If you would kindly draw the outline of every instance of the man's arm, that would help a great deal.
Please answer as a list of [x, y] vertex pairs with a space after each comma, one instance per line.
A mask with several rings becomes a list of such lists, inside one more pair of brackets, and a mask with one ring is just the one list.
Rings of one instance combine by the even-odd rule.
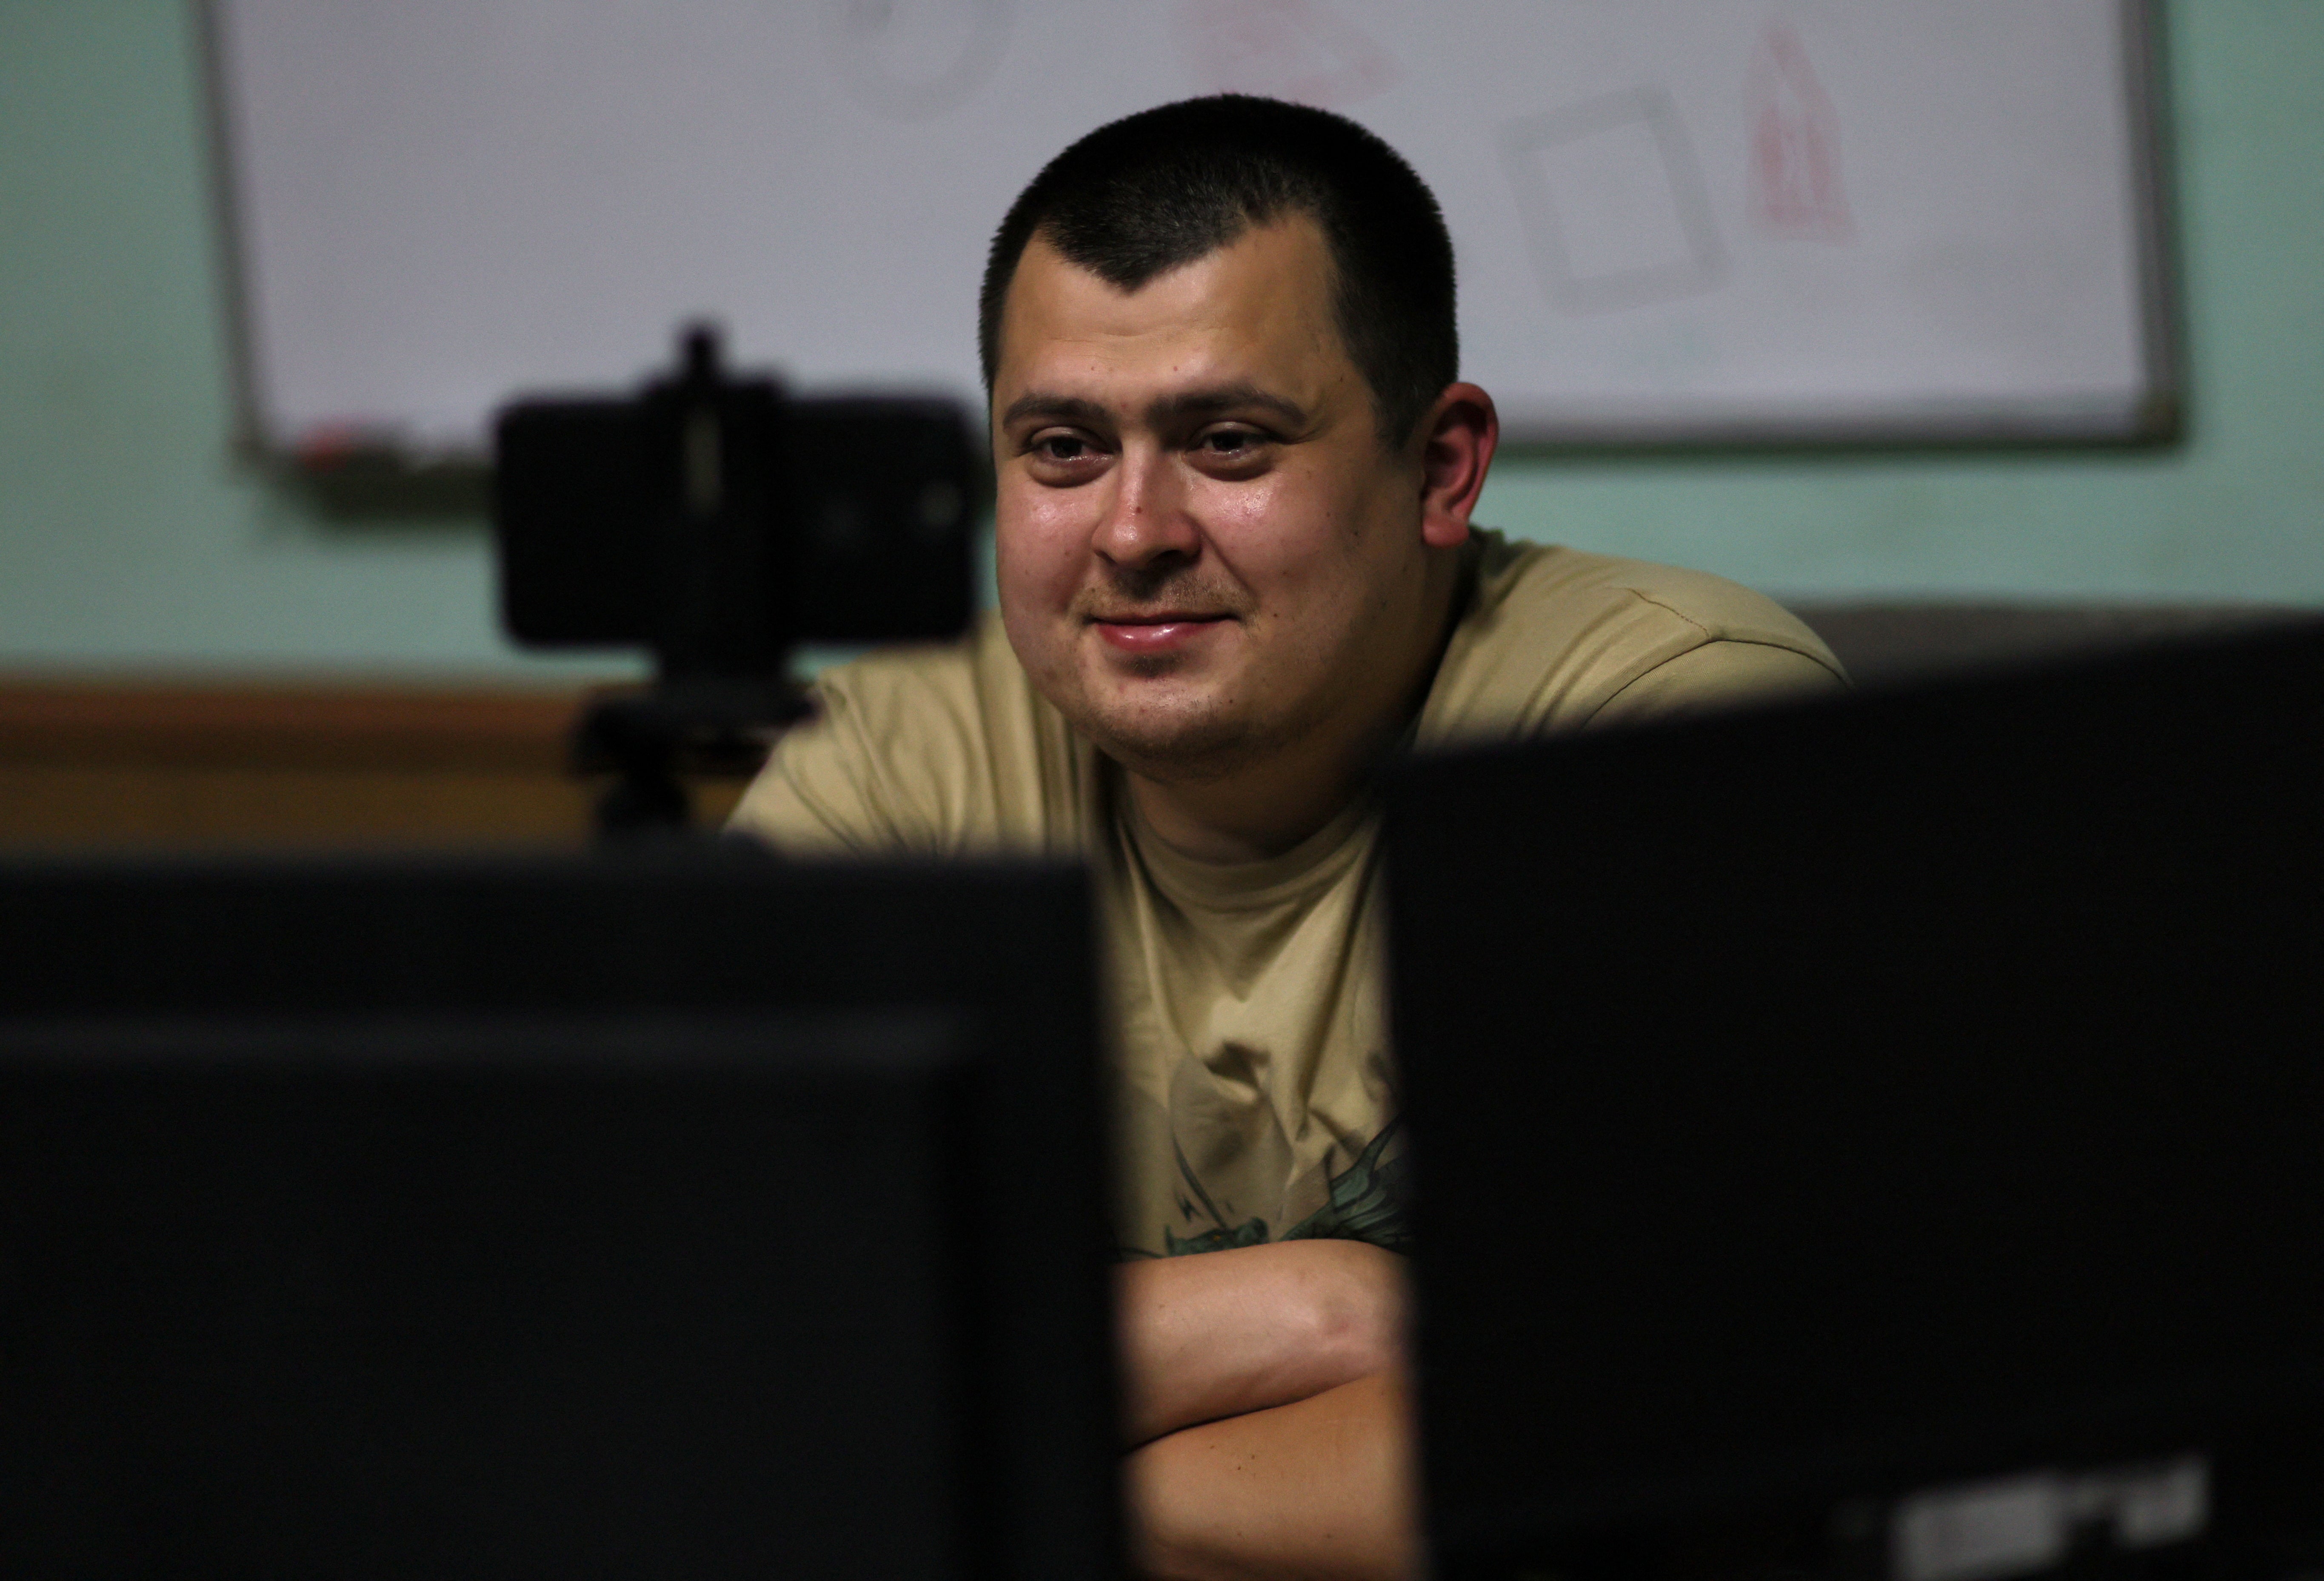
[[1133, 1561], [1140, 1574], [1156, 1581], [1397, 1581], [1418, 1574], [1420, 1553], [1416, 1455], [1405, 1373], [1400, 1369], [1360, 1378], [1304, 1401], [1185, 1429], [1153, 1442], [1130, 1456], [1127, 1465]]
[[1131, 1447], [1190, 1426], [1292, 1403], [1388, 1369], [1402, 1360], [1406, 1300], [1403, 1259], [1367, 1244], [1343, 1240], [1301, 1240], [1123, 1264], [1118, 1273], [1117, 1296], [1124, 1382], [1123, 1432]]
[[1360, 1242], [1318, 1240], [1274, 1244], [1123, 1265], [1117, 1284], [1125, 1382], [1124, 1423], [1134, 1549], [1142, 1573], [1156, 1578], [1268, 1576], [1390, 1577], [1411, 1574], [1418, 1549], [1410, 1422], [1402, 1376], [1406, 1300], [1403, 1259]]

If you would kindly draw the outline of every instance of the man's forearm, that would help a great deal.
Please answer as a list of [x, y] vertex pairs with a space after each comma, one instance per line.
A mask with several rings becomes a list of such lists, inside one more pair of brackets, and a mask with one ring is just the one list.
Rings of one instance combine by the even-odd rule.
[[1135, 1559], [1140, 1573], [1157, 1581], [1393, 1581], [1416, 1574], [1420, 1550], [1414, 1433], [1403, 1373], [1399, 1371], [1369, 1376], [1294, 1403], [1185, 1429], [1149, 1444], [1127, 1460]]
[[1125, 1381], [1124, 1439], [1135, 1447], [1188, 1426], [1296, 1402], [1397, 1364], [1402, 1354], [1405, 1297], [1402, 1259], [1368, 1244], [1342, 1241], [1299, 1241], [1126, 1264], [1120, 1271], [1118, 1293]]

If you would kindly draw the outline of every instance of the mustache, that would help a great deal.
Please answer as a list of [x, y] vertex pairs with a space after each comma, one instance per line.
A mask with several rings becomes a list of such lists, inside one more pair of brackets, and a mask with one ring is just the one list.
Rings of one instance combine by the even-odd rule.
[[1084, 587], [1071, 606], [1072, 615], [1085, 621], [1148, 621], [1165, 615], [1236, 617], [1247, 613], [1248, 597], [1240, 587], [1184, 568], [1155, 572], [1117, 569], [1102, 581]]

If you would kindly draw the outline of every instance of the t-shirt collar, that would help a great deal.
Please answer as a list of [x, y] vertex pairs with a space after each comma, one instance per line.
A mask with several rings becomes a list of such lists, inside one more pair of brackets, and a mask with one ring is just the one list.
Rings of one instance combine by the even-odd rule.
[[1164, 892], [1181, 904], [1225, 909], [1254, 909], [1277, 904], [1307, 887], [1325, 885], [1335, 880], [1366, 846], [1365, 837], [1379, 812], [1376, 797], [1367, 789], [1323, 827], [1284, 853], [1250, 862], [1218, 863], [1194, 858], [1172, 847], [1148, 824], [1124, 785], [1115, 799], [1118, 817], [1138, 859]]

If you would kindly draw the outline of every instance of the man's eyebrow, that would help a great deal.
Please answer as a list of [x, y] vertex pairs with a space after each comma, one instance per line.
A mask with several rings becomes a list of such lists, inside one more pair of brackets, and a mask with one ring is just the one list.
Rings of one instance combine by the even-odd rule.
[[1001, 424], [1006, 427], [1030, 416], [1089, 423], [1100, 423], [1108, 420], [1109, 414], [1101, 404], [1085, 399], [1040, 392], [1031, 392], [1012, 402], [1001, 415]]
[[[1148, 406], [1146, 417], [1153, 426], [1240, 409], [1257, 408], [1272, 413], [1295, 429], [1304, 429], [1310, 421], [1307, 411], [1293, 401], [1245, 381], [1174, 393], [1157, 399]], [[1019, 397], [1001, 415], [1004, 428], [1031, 417], [1094, 425], [1110, 421], [1112, 416], [1102, 404], [1083, 398], [1036, 391]]]
[[1271, 412], [1295, 429], [1303, 429], [1309, 423], [1308, 412], [1296, 402], [1245, 381], [1164, 396], [1148, 405], [1148, 421], [1157, 428], [1175, 419], [1207, 416], [1237, 409], [1257, 408]]

